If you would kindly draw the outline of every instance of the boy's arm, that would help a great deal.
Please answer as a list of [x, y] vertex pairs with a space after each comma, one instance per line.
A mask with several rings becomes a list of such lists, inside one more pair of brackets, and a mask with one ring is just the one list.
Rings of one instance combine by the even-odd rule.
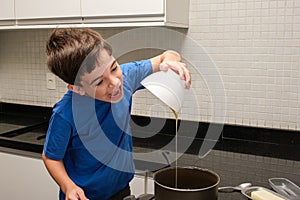
[[45, 156], [44, 152], [43, 151], [42, 156], [43, 160], [47, 169], [49, 173], [59, 186], [66, 196], [66, 200], [88, 200], [85, 196], [84, 191], [73, 182], [68, 175], [65, 169], [63, 162], [60, 159], [59, 161], [50, 159]]
[[169, 68], [175, 71], [179, 74], [182, 79], [186, 80], [186, 87], [189, 88], [191, 83], [191, 78], [189, 70], [187, 69], [185, 64], [181, 62], [181, 58], [180, 54], [175, 51], [171, 50], [168, 50], [163, 53], [150, 59], [152, 64], [152, 69], [153, 73], [156, 72], [163, 70], [161, 71], [167, 71]]

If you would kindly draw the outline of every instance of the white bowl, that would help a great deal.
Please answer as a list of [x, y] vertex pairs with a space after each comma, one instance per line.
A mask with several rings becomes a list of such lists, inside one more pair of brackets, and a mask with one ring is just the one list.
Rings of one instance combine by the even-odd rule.
[[173, 70], [169, 69], [168, 71], [160, 71], [152, 74], [146, 77], [141, 83], [142, 85], [157, 97], [163, 102], [175, 111], [178, 112], [182, 106], [185, 94], [185, 80], [181, 80], [179, 75], [175, 72]]

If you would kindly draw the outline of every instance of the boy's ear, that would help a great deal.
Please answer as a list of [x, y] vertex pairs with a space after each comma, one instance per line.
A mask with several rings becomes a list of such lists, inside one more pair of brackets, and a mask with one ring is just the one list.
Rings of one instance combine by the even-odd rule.
[[85, 96], [85, 92], [81, 86], [74, 85], [68, 84], [67, 87], [68, 89], [74, 92], [83, 96], [84, 94]]

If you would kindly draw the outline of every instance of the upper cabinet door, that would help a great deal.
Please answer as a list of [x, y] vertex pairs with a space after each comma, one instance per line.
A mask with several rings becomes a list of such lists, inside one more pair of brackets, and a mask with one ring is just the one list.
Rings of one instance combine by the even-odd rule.
[[57, 18], [76, 17], [80, 17], [81, 15], [80, 0], [15, 0], [15, 4], [16, 16], [17, 19], [32, 19], [53, 18]]
[[112, 27], [147, 26], [167, 26], [188, 28], [189, 16], [189, 0], [104, 0], [21, 0], [0, 0], [0, 29], [21, 28], [27, 27], [28, 28], [46, 27], [69, 26], [71, 25], [83, 27]]
[[125, 16], [148, 15], [163, 15], [164, 13], [164, 0], [110, 0], [106, 1], [96, 0], [83, 0], [81, 1], [82, 7], [82, 16], [85, 17], [94, 17], [101, 16], [99, 17]]
[[0, 7], [0, 20], [11, 20], [15, 19], [14, 8], [14, 0], [1, 0]]

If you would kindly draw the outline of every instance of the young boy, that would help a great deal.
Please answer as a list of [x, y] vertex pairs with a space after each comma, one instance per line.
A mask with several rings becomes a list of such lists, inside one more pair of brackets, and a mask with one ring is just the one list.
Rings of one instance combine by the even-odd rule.
[[119, 65], [113, 56], [111, 47], [106, 43], [98, 32], [90, 29], [55, 29], [47, 42], [47, 63], [50, 70], [68, 84], [68, 91], [59, 102], [55, 104], [49, 126], [42, 156], [46, 167], [50, 174], [60, 187], [59, 200], [103, 200], [122, 199], [130, 194], [129, 183], [134, 175], [134, 167], [132, 155], [132, 139], [129, 125], [132, 94], [141, 87], [140, 82], [151, 73], [170, 68], [180, 74], [182, 78], [186, 80], [186, 86], [189, 87], [191, 81], [189, 72], [182, 62], [179, 54], [173, 51], [167, 51], [151, 59]]

